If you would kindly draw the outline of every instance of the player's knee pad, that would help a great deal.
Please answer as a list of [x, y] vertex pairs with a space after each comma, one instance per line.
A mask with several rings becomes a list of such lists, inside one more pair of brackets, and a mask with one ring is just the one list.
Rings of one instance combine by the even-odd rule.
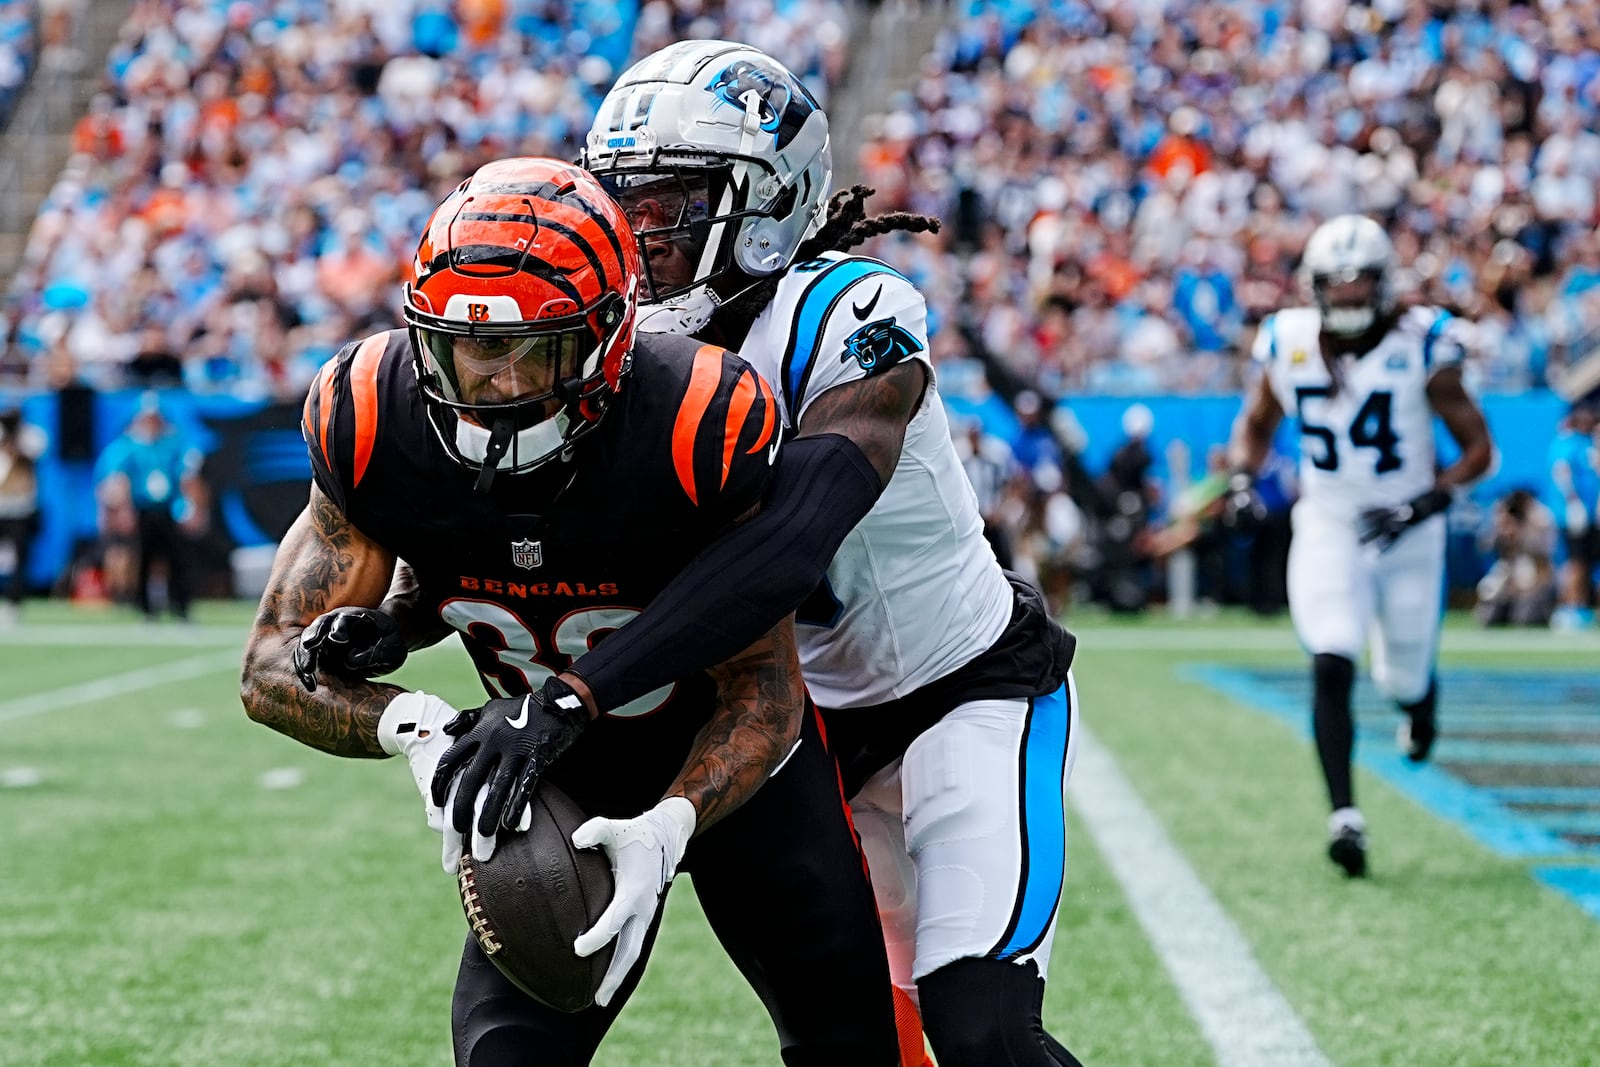
[[965, 958], [943, 966], [918, 981], [924, 1028], [940, 1067], [1054, 1067], [1061, 1062], [1049, 1049], [1042, 1027], [1041, 1014], [1044, 982], [1032, 961], [1021, 965], [992, 958]]

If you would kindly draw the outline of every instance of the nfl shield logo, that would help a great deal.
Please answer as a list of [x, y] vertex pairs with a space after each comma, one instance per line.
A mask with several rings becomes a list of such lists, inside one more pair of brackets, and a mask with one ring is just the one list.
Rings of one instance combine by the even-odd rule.
[[520, 541], [512, 542], [511, 546], [513, 563], [520, 568], [529, 569], [539, 568], [542, 564], [542, 542], [524, 539]]

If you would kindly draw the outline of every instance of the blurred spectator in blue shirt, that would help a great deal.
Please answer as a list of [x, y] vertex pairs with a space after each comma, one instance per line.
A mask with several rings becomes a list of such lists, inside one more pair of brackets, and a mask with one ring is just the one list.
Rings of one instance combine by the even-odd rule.
[[204, 512], [199, 505], [201, 490], [198, 476], [204, 456], [163, 416], [158, 395], [150, 391], [142, 396], [139, 408], [128, 428], [106, 448], [96, 467], [103, 500], [127, 499], [135, 512], [137, 527], [137, 567], [136, 602], [147, 619], [156, 617], [156, 599], [152, 595], [152, 581], [158, 564], [165, 564], [167, 606], [178, 619], [187, 621], [191, 594], [184, 539], [202, 531]]
[[1176, 273], [1174, 281], [1173, 304], [1189, 332], [1193, 349], [1202, 352], [1222, 352], [1233, 345], [1241, 320], [1231, 275], [1215, 262], [1207, 244], [1196, 241], [1185, 249], [1185, 262]]
[[1043, 466], [1059, 469], [1061, 465], [1060, 448], [1051, 429], [1045, 420], [1040, 396], [1032, 390], [1023, 390], [1015, 397], [1014, 406], [1020, 425], [1019, 434], [1012, 444], [1013, 455], [1021, 468], [1034, 473]]
[[1596, 507], [1600, 492], [1600, 461], [1594, 436], [1596, 417], [1593, 409], [1579, 404], [1570, 411], [1549, 452], [1551, 480], [1556, 490], [1555, 511], [1563, 523], [1567, 559], [1564, 567], [1561, 594], [1561, 605], [1551, 623], [1559, 628], [1586, 628], [1594, 624], [1595, 588], [1593, 570], [1600, 557], [1600, 530], [1596, 526]]

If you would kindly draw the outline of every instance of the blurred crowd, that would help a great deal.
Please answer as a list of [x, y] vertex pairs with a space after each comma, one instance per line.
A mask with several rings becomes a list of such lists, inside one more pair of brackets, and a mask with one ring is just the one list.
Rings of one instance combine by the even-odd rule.
[[[1215, 477], [1218, 454], [1152, 456], [1148, 411], [1130, 405], [1108, 463], [1084, 469], [1084, 433], [1062, 398], [1085, 393], [1232, 393], [1242, 385], [1250, 334], [1262, 315], [1303, 298], [1294, 273], [1306, 235], [1326, 216], [1356, 210], [1382, 218], [1400, 251], [1402, 294], [1452, 307], [1474, 324], [1468, 383], [1486, 392], [1543, 388], [1600, 340], [1600, 246], [1595, 188], [1600, 177], [1600, 7], [1585, 4], [1098, 0], [960, 0], [952, 9], [925, 2], [915, 16], [949, 21], [915, 78], [834, 152], [853, 154], [878, 210], [905, 209], [941, 218], [941, 234], [882, 238], [867, 250], [899, 265], [928, 294], [934, 356], [996, 547], [1061, 604], [1090, 598], [1132, 610], [1181, 586], [1202, 599], [1279, 608], [1287, 510], [1295, 495], [1291, 441], [1258, 486], [1270, 508], [1247, 535], [1186, 507], [1184, 475]], [[827, 104], [851, 60], [851, 9], [830, 0], [137, 0], [107, 61], [103, 86], [72, 134], [72, 157], [34, 223], [21, 270], [0, 308], [0, 379], [34, 387], [67, 380], [294, 401], [339, 343], [397, 322], [398, 279], [428, 212], [449, 187], [490, 157], [524, 153], [574, 157], [599, 98], [628, 61], [680, 38], [747, 40], [791, 65]], [[1481, 522], [1484, 558], [1508, 559], [1552, 541], [1550, 564], [1509, 565], [1483, 587], [1484, 600], [1555, 576], [1549, 618], [1593, 602], [1569, 565], [1576, 512], [1555, 480], [1500, 503]], [[18, 11], [29, 28], [82, 8], [78, 0], [0, 0], [0, 52]]]
[[1144, 3], [1109, 0], [973, 0], [927, 59], [917, 80], [876, 117], [859, 157], [867, 183], [879, 189], [878, 205], [924, 212], [948, 223], [940, 239], [889, 252], [934, 293], [940, 318], [965, 328], [945, 341], [952, 354], [979, 345], [1046, 393], [1233, 390], [1252, 325], [1271, 310], [1300, 298], [1293, 274], [1305, 239], [1318, 221], [1355, 210], [1384, 220], [1399, 249], [1404, 294], [1452, 307], [1477, 324], [1470, 384], [1490, 391], [1537, 387], [1593, 345], [1600, 326], [1600, 242], [1594, 233], [1600, 164], [1600, 5], [1559, 3], [1246, 0]]
[[37, 32], [38, 6], [35, 0], [0, 0], [0, 127], [10, 118], [22, 88], [37, 60]]
[[0, 375], [39, 385], [50, 361], [70, 360], [85, 379], [100, 387], [183, 385], [191, 391], [286, 399], [301, 396], [318, 366], [344, 341], [398, 322], [399, 274], [431, 209], [448, 189], [488, 159], [517, 153], [574, 157], [600, 98], [631, 56], [679, 35], [743, 35], [796, 65], [824, 90], [842, 72], [846, 20], [838, 0], [613, 3], [593, 0], [137, 0], [108, 59], [105, 85], [73, 132], [73, 155], [34, 223], [21, 270], [5, 303]]

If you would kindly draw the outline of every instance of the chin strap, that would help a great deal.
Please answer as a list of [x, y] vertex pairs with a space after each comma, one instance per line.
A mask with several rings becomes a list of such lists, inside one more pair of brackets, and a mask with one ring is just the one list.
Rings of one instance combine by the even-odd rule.
[[516, 433], [515, 422], [508, 418], [501, 418], [494, 421], [475, 485], [475, 491], [488, 492], [500, 461], [505, 455]]

